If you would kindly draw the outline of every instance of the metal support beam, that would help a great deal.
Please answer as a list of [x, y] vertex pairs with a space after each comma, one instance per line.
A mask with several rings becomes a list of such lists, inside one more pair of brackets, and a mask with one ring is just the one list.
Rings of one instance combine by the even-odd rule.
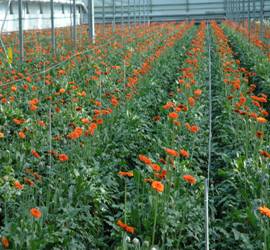
[[134, 24], [136, 27], [136, 0], [134, 0]]
[[145, 26], [146, 23], [146, 0], [143, 0], [143, 22]]
[[116, 10], [115, 7], [116, 9], [115, 4], [115, 0], [112, 1], [113, 7], [112, 5], [113, 9], [113, 20], [112, 27], [112, 31], [115, 32], [115, 28], [116, 22], [115, 16], [116, 12], [115, 14]]
[[130, 25], [131, 21], [130, 16], [130, 0], [128, 0], [128, 26], [130, 30]]
[[94, 4], [94, 0], [88, 0], [88, 24], [89, 36], [90, 38], [93, 43], [95, 42], [95, 15]]
[[262, 40], [264, 36], [264, 21], [263, 23], [264, 19], [264, 0], [260, 0], [260, 39]]
[[105, 0], [102, 0], [102, 16], [103, 30], [103, 34], [105, 31]]
[[123, 0], [121, 0], [121, 28], [123, 32], [124, 26], [124, 14], [123, 16], [124, 12], [123, 5]]
[[54, 4], [53, 0], [50, 0], [50, 4], [51, 18], [51, 38], [52, 48], [53, 54], [56, 54], [56, 47], [55, 32], [54, 17]]
[[73, 37], [74, 48], [76, 51], [76, 41], [77, 37], [76, 26], [76, 0], [73, 0], [73, 6], [72, 4], [73, 14], [73, 30], [72, 37], [73, 35], [72, 39]]
[[245, 0], [242, 0], [242, 21], [244, 25], [245, 21], [245, 12], [246, 14], [245, 7]]
[[23, 38], [24, 40], [23, 36], [23, 32], [22, 17], [22, 0], [18, 0], [18, 13], [19, 21], [18, 19], [19, 23], [19, 42], [20, 58], [20, 63], [22, 64], [24, 60], [24, 46], [23, 41], [24, 43]]
[[250, 0], [248, 0], [248, 30], [249, 40], [250, 42], [250, 37], [251, 31], [250, 33], [251, 27], [251, 21], [250, 18], [251, 20], [250, 15], [250, 6], [251, 8], [250, 4]]
[[139, 4], [138, 2], [139, 6], [138, 5], [139, 10], [138, 8], [139, 14], [139, 24], [141, 24], [141, 0], [139, 0]]

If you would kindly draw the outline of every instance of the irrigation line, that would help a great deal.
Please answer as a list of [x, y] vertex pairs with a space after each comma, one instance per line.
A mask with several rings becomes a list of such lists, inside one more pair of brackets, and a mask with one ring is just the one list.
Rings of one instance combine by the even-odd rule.
[[212, 140], [212, 75], [211, 68], [212, 64], [211, 59], [211, 40], [210, 36], [209, 21], [207, 24], [208, 44], [208, 62], [209, 60], [208, 66], [208, 70], [209, 98], [209, 128], [208, 149], [208, 160], [207, 173], [207, 177], [205, 181], [205, 250], [209, 250], [209, 183], [211, 166]]

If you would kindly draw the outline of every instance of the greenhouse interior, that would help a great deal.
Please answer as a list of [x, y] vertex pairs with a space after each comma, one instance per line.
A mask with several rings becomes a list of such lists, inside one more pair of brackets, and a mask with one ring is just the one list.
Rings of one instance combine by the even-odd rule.
[[270, 93], [270, 0], [47, 0], [0, 0], [0, 249], [27, 250], [155, 250], [270, 250], [270, 106], [268, 100]]

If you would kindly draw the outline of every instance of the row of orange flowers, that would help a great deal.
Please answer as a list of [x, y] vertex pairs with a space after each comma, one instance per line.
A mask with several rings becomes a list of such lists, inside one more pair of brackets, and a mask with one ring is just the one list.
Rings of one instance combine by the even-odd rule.
[[[222, 68], [224, 75], [224, 84], [230, 87], [230, 93], [227, 93], [227, 99], [231, 101], [232, 112], [238, 113], [242, 120], [243, 119], [249, 121], [254, 121], [255, 125], [258, 124], [257, 128], [261, 124], [261, 128], [268, 122], [266, 118], [270, 114], [263, 108], [263, 104], [267, 102], [267, 96], [262, 92], [258, 97], [253, 93], [256, 88], [256, 85], [252, 84], [247, 89], [248, 80], [248, 76], [253, 73], [249, 73], [245, 68], [240, 67], [240, 61], [233, 58], [233, 53], [229, 45], [228, 40], [223, 31], [217, 24], [216, 22], [212, 22], [211, 24], [217, 38], [217, 44], [220, 57], [223, 64]], [[263, 205], [264, 206], [259, 207], [258, 209], [260, 213], [270, 218], [270, 209]], [[264, 130], [257, 130], [255, 136], [262, 141], [264, 136]], [[270, 154], [264, 150], [259, 150], [260, 155], [269, 158]], [[263, 147], [263, 143], [261, 144]]]
[[[233, 20], [226, 20], [224, 23], [228, 26], [239, 32], [244, 35], [247, 39], [250, 39], [250, 42], [263, 51], [267, 55], [269, 60], [270, 60], [270, 45], [267, 44], [260, 39], [259, 34], [259, 32], [256, 28], [255, 30], [252, 26], [250, 32], [249, 33], [248, 27], [248, 23], [246, 22], [242, 25], [232, 21]], [[270, 33], [266, 33], [265, 35], [265, 39], [270, 39]]]
[[[138, 156], [139, 162], [140, 161], [150, 168], [153, 172], [153, 177], [144, 179], [145, 182], [150, 184], [152, 189], [159, 193], [163, 193], [167, 185], [171, 185], [167, 179], [167, 175], [168, 171], [172, 171], [175, 167], [175, 160], [179, 158], [182, 159], [188, 159], [190, 156], [189, 152], [183, 148], [179, 150], [164, 147], [163, 149], [165, 153], [167, 159], [161, 158], [157, 161], [152, 160], [151, 158], [145, 155], [141, 154]], [[196, 98], [197, 101], [202, 92], [200, 89], [194, 90], [196, 97], [193, 101], [194, 102], [188, 101], [189, 97], [186, 96], [187, 100], [187, 104], [182, 104], [176, 105], [173, 101], [169, 101], [164, 105], [162, 106], [161, 110], [170, 110], [171, 112], [167, 115], [168, 117], [164, 125], [164, 129], [174, 130], [175, 129], [169, 125], [172, 123], [177, 127], [181, 126], [180, 118], [186, 112], [191, 109], [195, 106]], [[184, 63], [190, 63], [192, 66], [192, 73], [196, 74], [198, 70], [198, 65], [196, 62], [196, 56], [202, 56], [205, 36], [205, 23], [203, 22], [200, 27], [195, 38], [192, 41], [192, 47], [188, 53], [188, 57]], [[180, 87], [178, 89], [179, 92], [185, 91], [184, 88], [188, 89], [191, 87], [189, 81], [191, 81], [195, 84], [194, 76], [185, 78], [186, 69], [182, 69], [183, 73], [182, 77], [180, 77], [178, 83]], [[197, 180], [193, 175], [187, 174], [182, 175], [182, 179], [191, 185], [196, 184]], [[135, 233], [135, 229], [133, 226], [131, 231], [129, 226], [122, 224], [121, 220], [116, 223], [128, 233]], [[194, 133], [198, 132], [199, 127], [195, 125], [186, 124], [186, 128], [189, 132]], [[120, 171], [118, 174], [125, 177], [133, 177], [133, 171], [124, 172]], [[158, 115], [152, 119], [156, 122], [160, 120], [162, 116]], [[183, 80], [183, 83], [179, 83], [180, 80]], [[153, 126], [156, 124], [154, 122]], [[173, 144], [176, 142], [172, 142]], [[179, 89], [183, 88], [182, 90]], [[171, 164], [172, 168], [170, 166]]]

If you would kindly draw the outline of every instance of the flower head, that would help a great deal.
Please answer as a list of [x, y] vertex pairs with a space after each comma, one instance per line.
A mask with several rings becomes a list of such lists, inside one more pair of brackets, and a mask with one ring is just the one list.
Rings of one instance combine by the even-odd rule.
[[33, 148], [31, 152], [32, 154], [35, 158], [40, 158], [40, 156]]
[[178, 152], [175, 150], [167, 148], [163, 149], [167, 152], [166, 153], [172, 156], [177, 157], [179, 156]]
[[25, 187], [18, 181], [15, 181], [14, 184], [15, 188], [19, 190], [21, 190]]
[[183, 149], [180, 150], [180, 155], [186, 158], [190, 157], [189, 156], [189, 155], [188, 151], [187, 151]]
[[32, 216], [36, 218], [37, 219], [38, 219], [42, 216], [42, 212], [37, 208], [31, 208], [30, 211]]
[[58, 159], [63, 162], [68, 160], [70, 158], [65, 154], [59, 154]]
[[270, 217], [270, 209], [265, 206], [261, 206], [263, 207], [259, 207], [258, 209], [261, 214], [267, 216], [269, 219]]
[[184, 175], [183, 178], [184, 180], [192, 185], [196, 184], [196, 178], [191, 175]]
[[148, 165], [152, 163], [151, 158], [150, 160], [147, 156], [143, 155], [140, 154], [138, 158], [140, 158], [138, 159]]
[[179, 116], [176, 112], [172, 112], [168, 114], [168, 117], [172, 119], [177, 119]]
[[257, 117], [257, 122], [261, 123], [262, 124], [267, 122], [267, 120], [265, 118], [261, 117]]
[[126, 177], [133, 177], [134, 175], [132, 171], [127, 172], [123, 172], [121, 171], [117, 173], [119, 174], [118, 175]]
[[151, 185], [153, 189], [154, 189], [158, 192], [163, 192], [164, 190], [164, 186], [161, 182], [157, 181], [153, 181]]
[[135, 230], [135, 228], [127, 225], [128, 224], [126, 224], [120, 219], [117, 221], [117, 225], [123, 229], [127, 232], [133, 234], [134, 234]]
[[8, 249], [10, 244], [8, 239], [7, 238], [7, 237], [3, 236], [1, 239], [2, 246], [7, 249], [7, 247]]

